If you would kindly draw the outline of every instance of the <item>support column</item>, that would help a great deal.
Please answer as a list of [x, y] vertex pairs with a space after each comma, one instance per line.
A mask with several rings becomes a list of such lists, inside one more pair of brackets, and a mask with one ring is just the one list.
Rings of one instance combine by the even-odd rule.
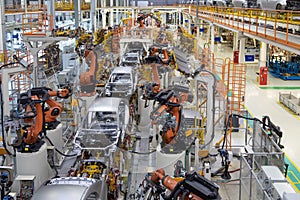
[[207, 28], [207, 32], [205, 38], [207, 44], [209, 44], [210, 37], [211, 33], [211, 24], [209, 24], [209, 26]]
[[132, 26], [135, 26], [135, 9], [132, 9]]
[[245, 42], [246, 38], [243, 36], [238, 40], [240, 41], [239, 48], [239, 63], [245, 63]]
[[113, 4], [113, 0], [110, 0], [110, 12], [109, 10], [110, 14], [110, 19], [109, 26], [111, 26], [111, 28], [114, 24], [114, 13]]
[[27, 4], [27, 0], [25, 0], [24, 3], [24, 9], [25, 13], [27, 13], [27, 9], [28, 5]]
[[42, 6], [42, 0], [38, 0], [38, 8], [39, 10]]
[[189, 15], [188, 18], [188, 25], [187, 29], [189, 30], [187, 30], [190, 35], [191, 33], [191, 25], [192, 17], [191, 19]]
[[114, 9], [111, 8], [110, 10], [110, 14], [109, 18], [110, 16], [110, 21], [109, 26], [111, 26], [111, 28], [114, 24]]
[[260, 42], [260, 50], [259, 63], [259, 67], [266, 67], [267, 55], [267, 44], [264, 42]]
[[237, 51], [239, 49], [238, 42], [239, 38], [238, 40], [238, 33], [237, 32], [233, 32], [233, 51]]
[[[4, 6], [4, 1], [1, 1], [0, 12], [0, 24], [1, 22], [0, 27], [0, 51], [2, 51], [6, 50], [6, 45], [5, 28], [5, 23]], [[0, 57], [0, 61], [2, 61], [2, 57]], [[4, 57], [4, 54], [3, 55]]]
[[[52, 28], [54, 29], [56, 28], [55, 11], [55, 1], [53, 0], [48, 0], [47, 3], [47, 15], [51, 17], [50, 18], [48, 21], [49, 21], [50, 26], [50, 28], [52, 23]], [[51, 29], [50, 31], [52, 31]]]
[[211, 53], [214, 53], [214, 39], [215, 35], [214, 26], [211, 22], [210, 27], [210, 40], [211, 38], [210, 43], [210, 49]]
[[76, 30], [79, 26], [81, 18], [80, 5], [80, 0], [74, 0], [74, 5], [75, 21], [75, 28]]
[[177, 13], [176, 12], [173, 14], [174, 18], [174, 23], [177, 28]]
[[[119, 20], [120, 22], [119, 17], [119, 9], [117, 8], [116, 11], [116, 25], [119, 25]], [[116, 0], [116, 7], [118, 7], [119, 7], [119, 0]]]
[[105, 10], [101, 10], [102, 18], [102, 28], [105, 29], [106, 27], [106, 15], [107, 11], [104, 9]]
[[90, 12], [91, 26], [91, 30], [93, 34], [96, 28], [96, 0], [91, 0], [90, 3]]

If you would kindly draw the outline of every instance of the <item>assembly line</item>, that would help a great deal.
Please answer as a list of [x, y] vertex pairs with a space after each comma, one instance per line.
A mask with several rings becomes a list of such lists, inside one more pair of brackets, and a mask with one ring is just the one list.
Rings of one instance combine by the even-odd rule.
[[[287, 178], [288, 166], [285, 162], [282, 139], [284, 135], [279, 124], [274, 123], [271, 117], [265, 116], [260, 119], [253, 116], [245, 109], [246, 75], [246, 64], [242, 61], [245, 56], [244, 52], [239, 54], [241, 63], [235, 58], [218, 59], [214, 56], [213, 47], [219, 44], [212, 37], [208, 43], [199, 45], [201, 41], [197, 39], [206, 24], [207, 35], [214, 37], [215, 26], [227, 26], [231, 29], [243, 29], [247, 34], [265, 35], [264, 41], [277, 42], [286, 49], [299, 51], [297, 41], [300, 35], [294, 34], [289, 38], [288, 25], [286, 32], [260, 26], [259, 19], [266, 24], [269, 19], [275, 27], [278, 22], [257, 13], [246, 13], [228, 16], [207, 7], [200, 10], [191, 3], [185, 7], [168, 7], [153, 9], [132, 6], [131, 9], [107, 7], [104, 13], [110, 12], [110, 22], [102, 15], [102, 27], [95, 27], [91, 24], [94, 33], [79, 26], [75, 29], [71, 28], [57, 27], [49, 30], [51, 17], [40, 14], [30, 13], [24, 18], [28, 20], [22, 32], [30, 53], [26, 54], [14, 54], [1, 67], [1, 118], [2, 130], [1, 167], [1, 199], [9, 200], [96, 199], [107, 200], [130, 199], [144, 200], [177, 199], [187, 200], [232, 199], [274, 199], [291, 200], [300, 198], [299, 191]], [[246, 36], [235, 34], [236, 43], [232, 47], [245, 45]], [[118, 16], [119, 10], [124, 16], [120, 23], [104, 25], [115, 21], [112, 15]], [[231, 189], [224, 189], [225, 184], [238, 181], [236, 185], [228, 185]], [[42, 19], [42, 24], [31, 24], [36, 20]], [[214, 24], [206, 22], [214, 15]], [[291, 26], [294, 32], [297, 22]]]

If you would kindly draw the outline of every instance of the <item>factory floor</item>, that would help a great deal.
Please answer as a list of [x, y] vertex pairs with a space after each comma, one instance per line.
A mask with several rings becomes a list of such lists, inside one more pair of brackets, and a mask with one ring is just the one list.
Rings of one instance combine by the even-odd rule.
[[[300, 157], [297, 152], [299, 152], [300, 148], [298, 140], [298, 136], [300, 127], [300, 116], [294, 113], [282, 104], [279, 101], [279, 94], [282, 93], [287, 94], [291, 93], [298, 98], [300, 97], [300, 81], [295, 80], [293, 81], [287, 81], [273, 77], [269, 72], [268, 74], [267, 85], [259, 85], [257, 72], [259, 71], [258, 62], [247, 63], [247, 75], [245, 105], [249, 113], [254, 117], [260, 119], [264, 116], [269, 116], [270, 120], [276, 125], [280, 127], [280, 129], [283, 133], [283, 137], [280, 144], [284, 145], [285, 162], [289, 164], [288, 173], [288, 179], [291, 183], [296, 191], [299, 193], [300, 189]], [[225, 44], [221, 45], [215, 45], [215, 53], [214, 51], [215, 58], [227, 58], [225, 57], [233, 58], [233, 50]], [[225, 187], [229, 187], [227, 183]]]

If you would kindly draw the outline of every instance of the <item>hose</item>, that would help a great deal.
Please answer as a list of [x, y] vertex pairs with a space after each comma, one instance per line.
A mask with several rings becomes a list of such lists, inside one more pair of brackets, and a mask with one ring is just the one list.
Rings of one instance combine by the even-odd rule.
[[[2, 140], [3, 146], [6, 151], [9, 154], [7, 155], [15, 156], [15, 154], [11, 153], [7, 148], [6, 143], [5, 136], [4, 132], [5, 134], [4, 125], [4, 117], [3, 106], [4, 108], [3, 103], [4, 105], [2, 91], [2, 87], [0, 84], [0, 93], [1, 109], [1, 124]], [[3, 67], [2, 65], [1, 69]]]
[[181, 191], [180, 188], [183, 184], [184, 183], [184, 179], [183, 181], [178, 182], [172, 191], [169, 196], [163, 196], [164, 200], [172, 200], [173, 197], [177, 191], [177, 190]]
[[185, 200], [186, 196], [191, 192], [187, 189], [185, 189], [182, 195], [181, 200]]
[[55, 164], [54, 157], [54, 153], [52, 153], [51, 159], [52, 163], [55, 173], [55, 177], [59, 176], [58, 175], [58, 171], [57, 168]]
[[62, 153], [61, 151], [57, 149], [49, 138], [45, 135], [45, 137], [49, 142], [53, 147], [54, 145], [54, 149], [61, 155], [67, 157], [74, 157], [78, 155], [79, 154], [72, 154], [70, 155]]
[[182, 191], [182, 189], [179, 189], [175, 192], [174, 197], [174, 198], [172, 199], [177, 200], [179, 195]]

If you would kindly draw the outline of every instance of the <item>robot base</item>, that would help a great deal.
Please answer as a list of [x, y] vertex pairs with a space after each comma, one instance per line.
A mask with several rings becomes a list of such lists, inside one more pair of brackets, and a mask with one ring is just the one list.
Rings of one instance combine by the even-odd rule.
[[[63, 128], [62, 124], [59, 124], [56, 128], [56, 129], [51, 130], [47, 130], [47, 136], [49, 139], [53, 144], [53, 146], [51, 145], [49, 141], [47, 141], [49, 153], [49, 155], [54, 154], [53, 157], [54, 164], [59, 167], [62, 163], [65, 157], [55, 151], [55, 147], [56, 148], [62, 152], [63, 152], [63, 148], [64, 144], [63, 139]], [[51, 150], [52, 152], [49, 151]], [[50, 160], [52, 160], [51, 158]]]
[[[44, 182], [48, 180], [54, 176], [54, 174], [48, 162], [47, 157], [47, 146], [45, 142], [40, 148], [38, 151], [29, 153], [20, 152], [16, 152], [16, 175], [19, 176], [34, 176], [34, 191], [36, 191]], [[20, 189], [17, 183], [13, 185], [13, 191], [20, 191]]]
[[30, 144], [25, 144], [23, 141], [19, 147], [17, 147], [17, 152], [25, 153], [29, 153], [38, 152], [43, 144], [46, 142], [42, 141], [44, 140], [38, 139], [36, 143], [29, 145]]
[[157, 163], [156, 164], [157, 168], [162, 168], [165, 170], [166, 174], [173, 175], [175, 170], [174, 165], [178, 162], [176, 161], [181, 160], [183, 164], [184, 167], [185, 165], [185, 151], [179, 152], [181, 153], [173, 154], [169, 154], [161, 152], [161, 147], [162, 146], [158, 145], [156, 153]]

